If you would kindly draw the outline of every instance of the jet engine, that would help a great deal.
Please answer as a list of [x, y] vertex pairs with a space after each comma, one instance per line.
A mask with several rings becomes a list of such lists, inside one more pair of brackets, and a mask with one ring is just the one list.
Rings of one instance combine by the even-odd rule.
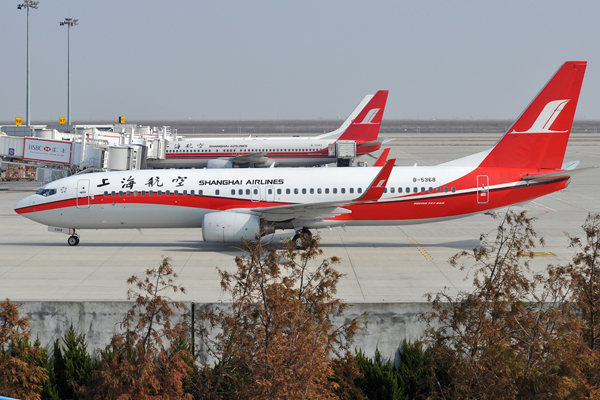
[[207, 163], [207, 168], [233, 168], [233, 161], [229, 159], [209, 159]]
[[255, 215], [239, 213], [228, 211], [222, 211], [205, 214], [202, 219], [202, 233], [204, 242], [240, 242], [243, 240], [254, 240], [257, 234], [263, 235], [275, 232], [273, 226], [268, 226], [266, 222]]

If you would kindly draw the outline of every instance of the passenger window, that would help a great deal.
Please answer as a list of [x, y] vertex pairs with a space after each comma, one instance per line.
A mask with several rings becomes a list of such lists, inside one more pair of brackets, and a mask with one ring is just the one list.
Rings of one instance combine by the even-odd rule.
[[134, 197], [137, 197], [138, 195], [138, 191], [134, 191], [133, 193]]
[[202, 196], [203, 194], [203, 190], [202, 189], [198, 191], [198, 195]]
[[357, 191], [358, 193], [362, 193], [362, 188], [358, 188]]
[[391, 187], [390, 190], [391, 193], [395, 193], [395, 188], [393, 187]]
[[175, 190], [174, 193], [175, 196], [179, 195], [178, 194], [178, 190]]
[[453, 193], [456, 192], [456, 188], [454, 187], [452, 187], [451, 190]]
[[444, 193], [447, 193], [448, 191], [448, 187], [444, 187]]
[[231, 189], [231, 195], [235, 195], [235, 189]]
[[278, 188], [277, 190], [277, 194], [280, 195], [282, 194], [282, 189]]
[[215, 195], [220, 195], [220, 190], [218, 189], [215, 190]]
[[243, 189], [239, 189], [238, 191], [238, 195], [243, 195]]
[[345, 188], [341, 188], [341, 193], [344, 194], [345, 194]]
[[329, 194], [329, 188], [325, 188], [325, 194]]
[[310, 188], [310, 194], [314, 194], [314, 188]]
[[170, 190], [166, 190], [165, 194], [167, 195], [165, 196], [169, 196], [170, 194]]
[[190, 195], [193, 195], [191, 196], [195, 195], [195, 190], [191, 190], [190, 193]]
[[187, 195], [187, 190], [183, 190], [183, 195]]
[[270, 196], [270, 194], [273, 194], [273, 192], [271, 188], [269, 188], [268, 190], [267, 188], [267, 192]]
[[425, 193], [426, 190], [425, 187], [421, 187], [421, 193]]
[[153, 196], [154, 192], [152, 190], [150, 191], [149, 192], [149, 196]]
[[333, 188], [333, 194], [337, 194], [337, 188]]
[[141, 196], [145, 196], [146, 195], [146, 191], [144, 190], [142, 191], [141, 192]]
[[298, 188], [295, 188], [294, 190], [294, 194], [298, 194], [299, 193]]
[[250, 189], [246, 189], [246, 195], [250, 195]]
[[253, 189], [253, 192], [256, 196], [258, 193], [258, 189], [254, 188], [256, 189]]
[[349, 188], [349, 193], [352, 194], [354, 193], [354, 188]]
[[398, 193], [402, 193], [402, 187], [399, 187], [398, 189]]
[[384, 193], [387, 193], [388, 189], [386, 188], [388, 187], [384, 188]]
[[411, 192], [410, 187], [406, 187], [406, 193], [410, 193]]
[[306, 188], [303, 188], [302, 190], [302, 194], [306, 194], [307, 193]]
[[119, 191], [119, 196], [122, 197], [123, 195], [123, 191]]
[[441, 189], [440, 187], [437, 187], [436, 190], [437, 193], [440, 193]]
[[104, 193], [104, 197], [108, 197], [109, 193], [110, 192], [106, 191]]
[[317, 188], [317, 194], [321, 194], [322, 193], [322, 189], [321, 188]]
[[416, 187], [413, 188], [413, 193], [418, 193], [418, 188]]
[[431, 187], [429, 187], [428, 191], [430, 192], [428, 193], [433, 193], [433, 188]]
[[291, 192], [290, 188], [286, 188], [286, 194], [290, 194]]

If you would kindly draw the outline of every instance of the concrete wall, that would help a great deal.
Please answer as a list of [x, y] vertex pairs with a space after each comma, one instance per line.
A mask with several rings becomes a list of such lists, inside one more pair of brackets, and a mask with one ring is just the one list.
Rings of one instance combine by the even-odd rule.
[[[43, 347], [51, 348], [54, 341], [62, 336], [72, 323], [77, 332], [85, 334], [90, 352], [107, 347], [114, 333], [122, 333], [120, 323], [133, 304], [129, 302], [31, 302], [20, 302], [19, 313], [21, 317], [29, 317], [32, 335], [32, 339], [39, 338]], [[366, 329], [358, 332], [355, 338], [355, 347], [362, 350], [367, 356], [372, 356], [378, 347], [382, 355], [394, 359], [398, 348], [404, 338], [413, 339], [420, 337], [425, 327], [418, 319], [419, 313], [430, 309], [428, 303], [355, 303], [335, 322], [347, 321], [367, 313], [367, 316], [361, 319], [367, 323]], [[181, 316], [180, 312], [172, 321], [177, 321]], [[196, 310], [204, 305], [194, 304]], [[186, 303], [187, 308], [191, 309], [192, 303]]]

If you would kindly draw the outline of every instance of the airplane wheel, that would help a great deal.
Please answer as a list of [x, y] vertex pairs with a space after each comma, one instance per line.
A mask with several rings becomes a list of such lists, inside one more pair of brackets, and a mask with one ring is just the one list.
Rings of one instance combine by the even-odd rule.
[[71, 246], [75, 246], [79, 244], [79, 238], [76, 236], [70, 236], [68, 239], [68, 244]]
[[299, 235], [301, 234], [295, 234], [292, 240], [295, 245], [296, 249], [300, 249], [299, 250], [304, 248], [301, 236]]
[[306, 241], [310, 241], [312, 238], [312, 234], [309, 229], [304, 228], [300, 233], [296, 233], [293, 238], [292, 240], [294, 243], [296, 248], [301, 250], [306, 248], [305, 247], [303, 241], [303, 237], [305, 242]]

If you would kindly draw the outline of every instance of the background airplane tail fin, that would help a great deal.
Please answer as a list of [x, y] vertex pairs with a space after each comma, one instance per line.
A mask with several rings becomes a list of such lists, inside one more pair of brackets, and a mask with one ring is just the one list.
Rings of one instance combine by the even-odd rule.
[[573, 121], [587, 63], [582, 61], [569, 61], [564, 63], [524, 111], [492, 149], [480, 165], [484, 167], [500, 167], [554, 169], [561, 169]]
[[378, 136], [383, 115], [388, 95], [388, 90], [380, 90], [370, 100], [346, 129], [336, 140], [353, 140], [359, 142], [366, 142], [376, 140]]

